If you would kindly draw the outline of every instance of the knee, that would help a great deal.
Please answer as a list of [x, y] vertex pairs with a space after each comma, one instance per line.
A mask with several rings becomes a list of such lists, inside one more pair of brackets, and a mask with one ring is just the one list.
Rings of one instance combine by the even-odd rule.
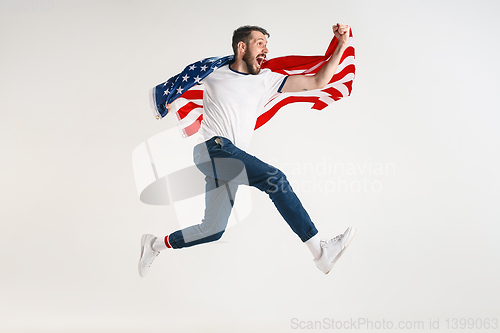
[[225, 223], [224, 225], [217, 223], [208, 223], [205, 219], [199, 226], [199, 230], [201, 234], [207, 236], [211, 236], [219, 233], [223, 233], [225, 229]]
[[220, 240], [224, 232], [224, 230], [220, 231], [216, 233], [211, 236], [212, 240], [212, 241], [216, 241]]
[[268, 177], [266, 181], [266, 190], [265, 188], [266, 193], [271, 194], [279, 192], [281, 192], [287, 188], [288, 188], [288, 181], [286, 176], [282, 171], [278, 169], [274, 169], [273, 171], [268, 173]]

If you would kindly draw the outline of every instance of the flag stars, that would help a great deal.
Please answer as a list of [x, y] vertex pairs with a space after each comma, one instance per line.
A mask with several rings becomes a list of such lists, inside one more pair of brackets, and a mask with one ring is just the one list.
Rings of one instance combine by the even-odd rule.
[[180, 87], [177, 89], [177, 93], [179, 94], [182, 94], [183, 89]]
[[197, 75], [194, 79], [194, 82], [198, 84], [200, 84], [201, 78], [198, 76]]
[[168, 95], [170, 92], [168, 89], [164, 92], [164, 95]]
[[190, 66], [189, 69], [190, 71], [195, 69], [196, 67], [196, 65], [194, 64]]
[[206, 71], [207, 70], [207, 66], [206, 65], [202, 65], [204, 66], [201, 66], [200, 70], [201, 68], [201, 71]]
[[183, 81], [184, 82], [188, 82], [186, 81], [190, 78], [189, 77], [186, 73], [186, 75], [182, 77]]

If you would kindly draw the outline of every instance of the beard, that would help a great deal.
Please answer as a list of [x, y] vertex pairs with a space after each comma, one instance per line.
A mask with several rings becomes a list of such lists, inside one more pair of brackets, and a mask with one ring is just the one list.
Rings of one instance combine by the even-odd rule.
[[249, 74], [255, 75], [259, 74], [260, 70], [260, 68], [259, 68], [254, 65], [255, 63], [255, 59], [253, 59], [249, 51], [245, 51], [245, 52], [243, 56], [243, 60], [245, 63]]

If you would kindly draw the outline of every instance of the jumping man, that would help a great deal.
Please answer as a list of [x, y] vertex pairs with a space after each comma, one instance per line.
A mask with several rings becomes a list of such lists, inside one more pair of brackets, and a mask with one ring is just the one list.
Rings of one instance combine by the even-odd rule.
[[243, 26], [234, 31], [232, 42], [234, 60], [228, 64], [217, 69], [200, 82], [204, 85], [203, 102], [203, 118], [198, 135], [198, 143], [194, 148], [193, 156], [196, 166], [205, 176], [206, 183], [205, 204], [205, 215], [201, 223], [174, 232], [164, 237], [158, 237], [148, 234], [142, 236], [139, 269], [140, 276], [144, 277], [148, 272], [153, 260], [164, 249], [178, 249], [214, 241], [220, 239], [227, 225], [238, 186], [243, 184], [255, 187], [267, 193], [286, 222], [313, 254], [315, 265], [327, 275], [355, 235], [355, 228], [349, 227], [341, 234], [329, 240], [321, 239], [315, 226], [282, 171], [245, 152], [249, 145], [259, 113], [275, 93], [304, 91], [324, 88], [332, 78], [336, 71], [343, 53], [347, 47], [350, 34], [350, 26], [341, 24], [333, 25], [333, 32], [339, 44], [330, 58], [315, 75], [296, 75], [286, 76], [261, 67], [268, 53], [267, 42], [269, 35], [265, 29], [255, 26]]

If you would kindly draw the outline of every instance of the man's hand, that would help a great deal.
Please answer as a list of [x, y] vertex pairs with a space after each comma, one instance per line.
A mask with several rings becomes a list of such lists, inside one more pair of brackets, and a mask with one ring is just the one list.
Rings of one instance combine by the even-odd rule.
[[338, 23], [332, 27], [335, 36], [338, 40], [340, 44], [347, 46], [350, 34], [350, 26]]
[[337, 24], [332, 27], [333, 32], [339, 43], [331, 58], [321, 68], [315, 75], [295, 75], [289, 76], [281, 91], [284, 92], [296, 92], [316, 89], [320, 89], [326, 86], [333, 76], [336, 71], [342, 55], [346, 48], [347, 48], [350, 35], [350, 26], [342, 24]]

